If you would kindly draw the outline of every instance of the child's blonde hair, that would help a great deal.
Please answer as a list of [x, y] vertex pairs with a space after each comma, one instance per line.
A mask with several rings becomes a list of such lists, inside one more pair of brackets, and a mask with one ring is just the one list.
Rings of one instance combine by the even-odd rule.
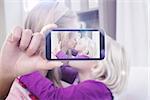
[[104, 83], [110, 88], [112, 92], [116, 94], [120, 94], [125, 86], [126, 82], [127, 84], [128, 69], [128, 65], [126, 56], [124, 48], [122, 47], [115, 41], [108, 36], [104, 36], [106, 37], [106, 46], [105, 53], [106, 51], [105, 55], [106, 53], [104, 60], [100, 61], [98, 61], [97, 67], [96, 65], [92, 71], [93, 75], [93, 76], [95, 79], [100, 81]]

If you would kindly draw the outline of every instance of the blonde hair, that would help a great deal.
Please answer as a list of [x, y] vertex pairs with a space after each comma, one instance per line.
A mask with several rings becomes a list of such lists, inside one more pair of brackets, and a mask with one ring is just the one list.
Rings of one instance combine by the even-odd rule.
[[124, 48], [122, 47], [115, 41], [109, 37], [108, 36], [104, 36], [106, 37], [106, 55], [104, 60], [100, 61], [99, 60], [97, 66], [95, 66], [92, 72], [93, 74], [94, 79], [98, 80], [104, 83], [110, 88], [112, 92], [116, 94], [120, 94], [126, 85], [127, 81], [128, 71], [128, 65], [126, 56]]
[[94, 41], [88, 37], [84, 37], [82, 38], [77, 42], [81, 42], [79, 41], [83, 42], [86, 48], [83, 52], [82, 50], [82, 52], [88, 53], [86, 54], [90, 57], [95, 57], [97, 48], [96, 49], [96, 45]]
[[70, 32], [63, 32], [63, 35], [62, 33], [58, 33], [57, 38], [58, 36], [58, 42], [61, 42], [61, 49], [65, 48], [66, 50], [70, 49], [67, 47], [67, 43], [68, 43], [70, 39], [74, 37], [74, 36], [75, 35]]
[[[25, 22], [25, 29], [31, 29], [33, 33], [34, 32], [40, 32], [43, 27], [44, 26], [48, 24], [55, 24], [59, 27], [57, 28], [72, 28], [77, 27], [79, 26], [78, 21], [77, 15], [72, 11], [67, 8], [62, 2], [58, 2], [54, 1], [55, 2], [44, 2], [39, 4], [30, 11]], [[47, 76], [53, 81], [56, 86], [61, 86], [59, 73], [59, 69], [54, 69], [50, 71]]]
[[76, 13], [71, 10], [70, 10], [61, 2], [55, 2], [54, 0], [54, 3], [49, 2], [51, 3], [46, 2], [38, 4], [37, 6], [32, 9], [28, 15], [26, 20], [25, 23], [25, 28], [29, 28], [32, 29], [33, 32], [41, 32], [39, 31], [43, 28], [42, 27], [48, 24], [55, 24], [59, 27], [57, 28], [79, 28], [79, 24], [80, 25], [78, 21], [78, 17], [77, 17]]

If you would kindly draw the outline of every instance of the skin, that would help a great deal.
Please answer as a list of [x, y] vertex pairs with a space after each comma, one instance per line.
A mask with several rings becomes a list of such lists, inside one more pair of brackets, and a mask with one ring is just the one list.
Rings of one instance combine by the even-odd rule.
[[53, 68], [58, 67], [62, 65], [62, 63], [57, 61], [48, 61], [44, 58], [43, 53], [44, 55], [44, 48], [43, 50], [44, 44], [44, 34], [47, 30], [57, 28], [57, 26], [53, 24], [49, 24], [42, 28], [41, 32], [33, 33], [32, 32], [32, 31], [28, 29], [24, 29], [20, 27], [19, 26], [14, 28], [12, 32], [6, 39], [0, 52], [0, 98], [1, 98], [7, 95], [14, 79], [19, 76], [22, 75], [33, 72], [34, 71], [40, 70], [41, 71], [48, 70]]
[[92, 70], [94, 70], [94, 69], [97, 64], [97, 62], [95, 61], [83, 61], [79, 60], [81, 61], [69, 61], [69, 65], [76, 69], [77, 69], [79, 75], [80, 81], [81, 82], [87, 80], [93, 80], [94, 78], [92, 76]]
[[69, 38], [68, 47], [70, 49], [74, 48], [77, 42], [76, 43], [76, 38], [71, 38], [70, 40]]
[[[76, 38], [77, 37], [73, 37], [68, 40], [69, 42], [68, 41], [66, 47], [62, 48], [61, 50], [60, 46], [61, 48], [61, 43], [63, 42], [59, 42], [55, 49], [54, 48], [53, 55], [56, 55], [59, 51], [63, 50], [61, 51], [68, 51], [66, 50], [71, 49], [75, 47], [77, 43]], [[64, 48], [65, 48], [65, 49], [64, 50]]]
[[[45, 31], [46, 31], [49, 29], [57, 28], [56, 27], [56, 25], [48, 25], [44, 27], [43, 28], [40, 33], [32, 33], [32, 31], [28, 29], [22, 29], [21, 27], [17, 27], [13, 29], [12, 34], [7, 37], [0, 52], [0, 96], [1, 98], [7, 95], [14, 79], [19, 76], [39, 70], [39, 71], [52, 69], [53, 68], [58, 67], [62, 65], [62, 63], [57, 61], [48, 61], [44, 58], [42, 54], [43, 54], [44, 39], [43, 39]], [[95, 63], [94, 63], [91, 61], [70, 61], [69, 64], [75, 68], [78, 69], [79, 73], [80, 81], [83, 81], [88, 79], [92, 79], [91, 74], [91, 68], [93, 68]], [[90, 67], [87, 66], [91, 65], [90, 66]]]
[[[58, 45], [56, 47], [52, 53], [54, 54], [52, 55], [56, 55], [59, 51], [62, 51], [69, 55], [71, 58], [72, 53], [71, 55], [71, 49], [72, 49], [76, 46], [77, 40], [76, 41], [76, 36], [71, 36], [67, 41], [66, 43], [65, 41], [65, 46], [62, 46], [62, 49], [61, 47], [62, 43], [63, 45], [64, 43], [63, 44], [61, 40]], [[61, 61], [65, 64], [67, 64], [67, 61]], [[70, 34], [72, 34], [71, 32]]]
[[81, 52], [85, 50], [86, 49], [86, 45], [85, 47], [84, 42], [86, 41], [80, 40], [76, 43], [78, 44], [75, 46], [75, 50], [78, 50], [76, 51]]

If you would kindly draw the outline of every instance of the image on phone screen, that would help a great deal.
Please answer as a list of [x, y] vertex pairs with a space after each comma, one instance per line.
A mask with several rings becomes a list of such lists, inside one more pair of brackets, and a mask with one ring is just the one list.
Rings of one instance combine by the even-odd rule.
[[93, 29], [56, 29], [58, 30], [53, 30], [48, 32], [46, 36], [46, 58], [49, 60], [100, 60], [104, 59], [105, 53], [105, 40], [104, 33], [99, 30]]

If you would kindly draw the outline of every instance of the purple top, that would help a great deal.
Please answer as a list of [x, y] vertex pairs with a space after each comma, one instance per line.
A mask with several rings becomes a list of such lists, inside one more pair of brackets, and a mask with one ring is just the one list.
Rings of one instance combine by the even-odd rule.
[[65, 52], [61, 51], [59, 51], [56, 55], [57, 58], [60, 59], [62, 58], [67, 59], [68, 57], [67, 53], [66, 55]]
[[[68, 56], [65, 52], [61, 51], [59, 51], [56, 55], [57, 58], [60, 59], [62, 58], [67, 59], [68, 57]], [[85, 55], [78, 55], [78, 54], [74, 57], [77, 58], [89, 58], [89, 56]], [[73, 51], [71, 52], [76, 52], [74, 51]]]
[[88, 80], [80, 83], [78, 85], [74, 85], [64, 88], [59, 88], [54, 86], [53, 82], [43, 76], [38, 72], [33, 72], [33, 73], [25, 75], [20, 78], [20, 81], [24, 83], [30, 92], [31, 92], [35, 95], [41, 100], [113, 100], [113, 97], [111, 92], [103, 83], [96, 81], [92, 80]]
[[66, 82], [70, 84], [74, 84], [73, 83], [76, 78], [78, 74], [77, 70], [73, 68], [68, 65], [64, 65], [60, 67], [61, 73], [61, 80]]

